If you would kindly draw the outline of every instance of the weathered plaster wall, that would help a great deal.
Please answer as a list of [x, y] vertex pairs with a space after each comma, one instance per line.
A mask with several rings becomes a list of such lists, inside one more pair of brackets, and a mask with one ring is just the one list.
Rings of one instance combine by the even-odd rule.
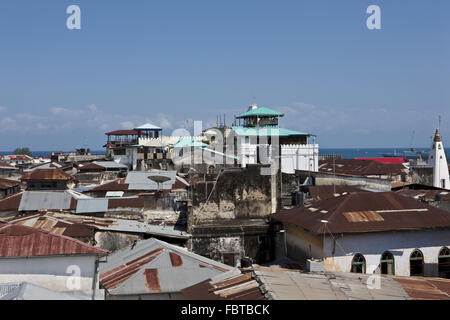
[[97, 231], [95, 235], [96, 246], [105, 249], [110, 250], [108, 251], [113, 252], [126, 247], [130, 245], [135, 241], [140, 241], [144, 237], [137, 235], [115, 232]]
[[315, 258], [323, 258], [323, 238], [312, 234], [302, 229], [290, 224], [284, 224], [285, 232], [287, 255], [290, 258], [301, 263], [306, 263], [306, 259]]
[[271, 187], [271, 175], [261, 175], [261, 165], [251, 165], [247, 168], [241, 168], [225, 169], [220, 175], [217, 181], [206, 181], [198, 182], [193, 188], [193, 215], [192, 217], [196, 224], [208, 221], [224, 219], [251, 218], [257, 217], [260, 218], [268, 216], [272, 212]]

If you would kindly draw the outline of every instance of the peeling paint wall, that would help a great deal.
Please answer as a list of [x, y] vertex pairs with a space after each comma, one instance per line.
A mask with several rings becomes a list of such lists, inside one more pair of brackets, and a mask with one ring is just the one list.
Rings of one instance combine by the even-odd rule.
[[290, 258], [303, 264], [306, 264], [306, 259], [313, 258], [323, 258], [323, 238], [312, 234], [302, 229], [290, 224], [284, 224], [285, 228], [285, 236], [287, 256]]

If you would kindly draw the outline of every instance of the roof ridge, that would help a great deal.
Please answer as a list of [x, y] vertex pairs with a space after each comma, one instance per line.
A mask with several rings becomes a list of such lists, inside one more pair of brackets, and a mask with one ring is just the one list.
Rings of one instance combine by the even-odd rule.
[[[343, 196], [346, 198], [344, 200], [339, 202], [337, 206], [332, 212], [328, 218], [328, 222], [329, 222], [337, 215], [341, 213], [340, 210], [349, 200], [352, 196], [359, 194], [359, 192], [354, 192], [356, 193], [349, 193]], [[325, 231], [324, 226], [319, 227], [324, 230], [322, 230], [320, 231]], [[335, 200], [341, 198], [342, 196], [332, 199]], [[324, 201], [326, 201], [325, 199]], [[327, 211], [329, 211], [328, 209]]]

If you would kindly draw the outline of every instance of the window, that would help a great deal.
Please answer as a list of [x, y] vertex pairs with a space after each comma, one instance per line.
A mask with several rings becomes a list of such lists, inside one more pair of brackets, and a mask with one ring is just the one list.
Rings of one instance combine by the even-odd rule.
[[439, 277], [450, 279], [450, 249], [447, 247], [445, 247], [440, 250], [438, 259], [439, 273]]
[[412, 253], [410, 257], [410, 276], [423, 276], [424, 274], [424, 259], [423, 254], [420, 250], [416, 249]]
[[363, 255], [358, 253], [358, 254], [355, 255], [352, 261], [351, 272], [356, 273], [366, 273], [366, 261]]
[[222, 253], [223, 263], [230, 266], [235, 267], [235, 254], [233, 253], [224, 253], [223, 255]]
[[394, 257], [392, 253], [388, 251], [387, 251], [383, 253], [380, 264], [381, 274], [390, 275], [395, 275], [395, 266]]

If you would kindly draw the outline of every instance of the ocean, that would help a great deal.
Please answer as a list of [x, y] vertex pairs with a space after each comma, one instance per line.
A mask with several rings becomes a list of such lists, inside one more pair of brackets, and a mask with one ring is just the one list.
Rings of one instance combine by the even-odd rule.
[[[409, 148], [319, 148], [319, 155], [342, 155], [343, 158], [348, 159], [356, 158], [361, 157], [383, 157], [383, 154], [392, 153], [401, 153], [410, 150]], [[51, 155], [51, 151], [32, 151], [31, 151], [35, 157], [47, 157]], [[105, 154], [105, 150], [93, 150], [90, 152], [94, 155], [100, 155]], [[0, 155], [8, 155], [13, 154], [13, 151], [0, 151]], [[431, 148], [415, 148], [415, 150], [428, 152]], [[448, 158], [450, 155], [450, 149], [445, 149]], [[56, 151], [59, 152], [76, 152], [74, 151]]]

